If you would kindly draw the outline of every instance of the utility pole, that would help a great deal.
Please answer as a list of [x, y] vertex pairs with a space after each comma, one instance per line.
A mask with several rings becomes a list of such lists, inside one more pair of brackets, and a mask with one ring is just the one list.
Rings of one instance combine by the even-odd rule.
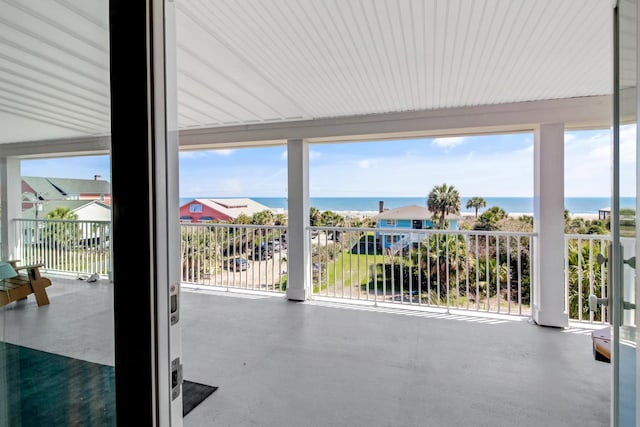
[[42, 209], [42, 203], [40, 199], [40, 193], [38, 192], [34, 192], [35, 198], [34, 204], [35, 212], [35, 219], [38, 220], [39, 211]]

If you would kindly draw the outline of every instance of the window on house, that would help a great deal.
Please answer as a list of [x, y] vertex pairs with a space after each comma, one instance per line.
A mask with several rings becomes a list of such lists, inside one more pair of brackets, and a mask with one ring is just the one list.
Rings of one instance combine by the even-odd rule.
[[393, 226], [393, 227], [397, 226], [397, 220], [393, 219], [390, 219], [386, 220], [386, 226]]
[[389, 235], [388, 234], [387, 239], [388, 244], [392, 244], [397, 242], [399, 241], [401, 236], [397, 235]]
[[189, 212], [192, 213], [202, 213], [202, 205], [200, 204], [193, 204], [189, 206]]

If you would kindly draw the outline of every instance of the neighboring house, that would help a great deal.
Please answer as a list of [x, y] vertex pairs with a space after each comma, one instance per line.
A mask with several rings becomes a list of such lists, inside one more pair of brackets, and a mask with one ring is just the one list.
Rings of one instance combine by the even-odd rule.
[[46, 219], [48, 213], [58, 208], [67, 208], [73, 213], [77, 215], [77, 220], [82, 221], [111, 221], [111, 209], [109, 205], [100, 201], [90, 200], [49, 200], [40, 203], [41, 209], [37, 209], [33, 207], [23, 210], [22, 215], [22, 219]]
[[[103, 237], [109, 240], [109, 235], [111, 216], [111, 207], [107, 204], [99, 201], [91, 200], [50, 200], [39, 203], [40, 209], [33, 207], [22, 211], [22, 219], [47, 219], [47, 214], [58, 208], [64, 208], [68, 209], [77, 216], [79, 231], [79, 242], [92, 242], [92, 244], [99, 244]], [[24, 238], [25, 242], [33, 242], [38, 241], [35, 224], [39, 224], [37, 228], [41, 230], [47, 227], [47, 223], [43, 221], [31, 222], [23, 225]], [[104, 222], [98, 226], [95, 221]]]
[[111, 190], [110, 183], [101, 179], [100, 175], [95, 175], [93, 179], [52, 178], [38, 177], [22, 177], [23, 210], [31, 208], [38, 202], [57, 200], [97, 200], [110, 205], [111, 199]]
[[[403, 229], [430, 229], [434, 227], [433, 218], [435, 214], [423, 206], [411, 205], [394, 209], [386, 210], [380, 213], [375, 217], [376, 221], [376, 227], [382, 229], [388, 229], [392, 228]], [[382, 248], [386, 249], [390, 249], [394, 252], [399, 249], [422, 239], [422, 235], [417, 233], [413, 236], [412, 233], [385, 233], [381, 231], [377, 234], [380, 237]], [[447, 215], [445, 218], [448, 224], [448, 228], [453, 230], [457, 229], [458, 221], [462, 218], [454, 215]]]
[[244, 214], [250, 217], [255, 213], [271, 209], [249, 198], [236, 198], [232, 199], [196, 199], [189, 202], [180, 207], [180, 220], [188, 222], [199, 222], [214, 221], [227, 222], [235, 220], [239, 215]]

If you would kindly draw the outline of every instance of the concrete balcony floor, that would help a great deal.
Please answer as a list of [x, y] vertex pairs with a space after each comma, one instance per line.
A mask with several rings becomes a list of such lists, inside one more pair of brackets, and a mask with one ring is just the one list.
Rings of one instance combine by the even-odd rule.
[[[609, 419], [611, 365], [594, 361], [588, 332], [540, 327], [521, 320], [500, 320], [467, 316], [438, 315], [394, 309], [380, 310], [319, 302], [293, 303], [279, 297], [184, 289], [182, 296], [182, 322], [184, 377], [189, 380], [220, 387], [183, 419], [185, 426], [538, 426], [606, 426]], [[8, 306], [0, 312], [0, 337], [3, 341], [99, 363], [113, 364], [112, 285], [105, 280], [92, 284], [78, 280], [52, 277], [54, 284], [49, 289], [51, 305], [38, 308], [33, 300]]]

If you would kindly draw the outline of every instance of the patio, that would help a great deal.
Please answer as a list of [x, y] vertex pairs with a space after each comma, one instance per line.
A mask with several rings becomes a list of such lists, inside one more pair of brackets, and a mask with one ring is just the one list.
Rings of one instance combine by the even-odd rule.
[[[185, 379], [220, 387], [183, 420], [186, 426], [214, 425], [227, 426], [315, 425], [328, 426], [478, 426], [527, 425], [600, 426], [609, 423], [610, 365], [593, 360], [588, 330], [548, 328], [532, 325], [524, 318], [481, 317], [348, 305], [318, 301], [294, 303], [278, 296], [190, 289], [183, 285], [181, 318], [184, 373]], [[3, 341], [112, 366], [114, 358], [112, 300], [111, 284], [105, 279], [90, 284], [73, 278], [51, 276], [54, 283], [48, 290], [52, 304], [38, 308], [33, 300], [7, 306], [0, 317]]]

